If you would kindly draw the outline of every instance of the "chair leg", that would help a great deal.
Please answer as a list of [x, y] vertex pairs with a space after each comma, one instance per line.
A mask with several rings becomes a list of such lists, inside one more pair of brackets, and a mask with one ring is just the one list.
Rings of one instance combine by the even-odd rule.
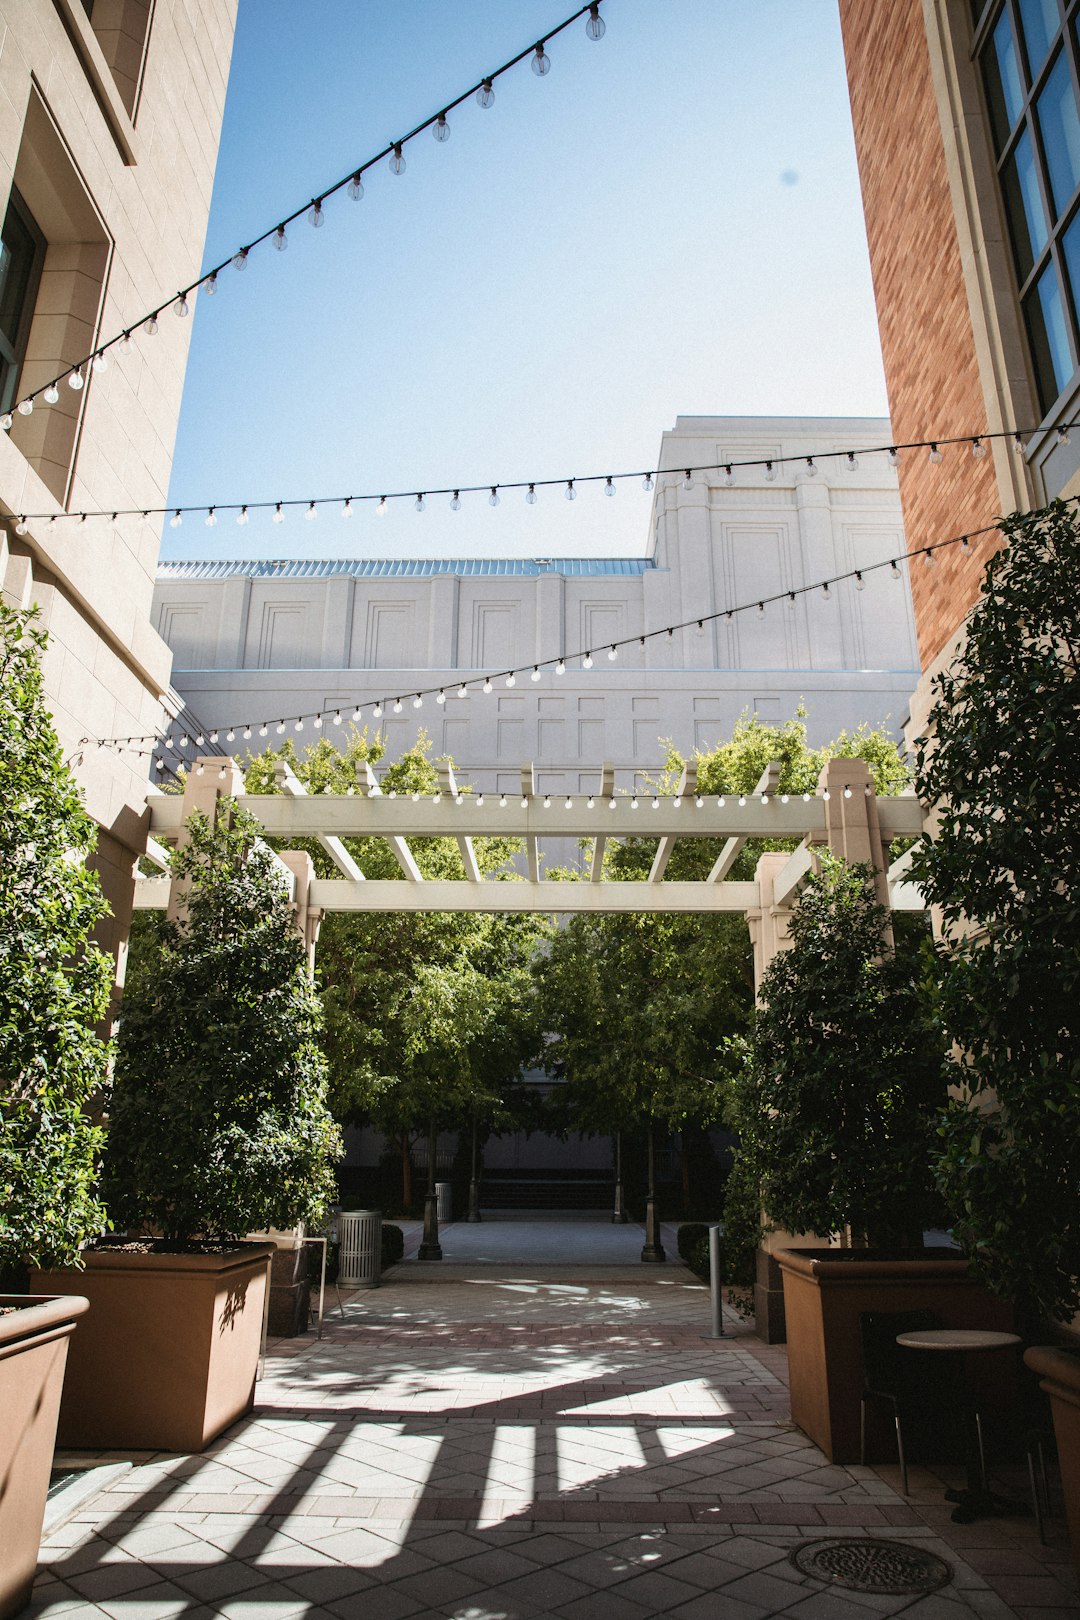
[[866, 1433], [867, 1413], [865, 1396], [860, 1401], [860, 1465], [865, 1467], [867, 1454], [866, 1445]]
[[985, 1493], [988, 1487], [987, 1473], [981, 1415], [977, 1409], [974, 1416], [979, 1456], [980, 1474], [980, 1489]]
[[901, 1473], [902, 1493], [906, 1496], [910, 1494], [909, 1488], [907, 1464], [904, 1446], [902, 1426], [899, 1408], [895, 1406], [894, 1411], [895, 1428], [899, 1461]]
[[1032, 1499], [1040, 1543], [1046, 1546], [1046, 1537], [1043, 1510], [1042, 1497], [1036, 1473], [1034, 1447], [1029, 1446], [1027, 1453], [1027, 1460]]

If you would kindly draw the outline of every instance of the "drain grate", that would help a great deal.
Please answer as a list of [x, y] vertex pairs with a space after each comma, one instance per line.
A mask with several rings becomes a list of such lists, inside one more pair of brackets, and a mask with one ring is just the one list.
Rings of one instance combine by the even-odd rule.
[[931, 1592], [946, 1584], [952, 1577], [951, 1567], [941, 1558], [909, 1543], [864, 1539], [828, 1539], [804, 1544], [790, 1555], [790, 1561], [802, 1573], [832, 1585], [862, 1592], [903, 1595]]

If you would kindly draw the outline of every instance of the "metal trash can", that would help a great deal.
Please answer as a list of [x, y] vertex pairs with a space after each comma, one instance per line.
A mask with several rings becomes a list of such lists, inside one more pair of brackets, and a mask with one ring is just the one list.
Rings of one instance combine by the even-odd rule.
[[437, 1209], [437, 1216], [440, 1223], [450, 1223], [452, 1219], [452, 1183], [444, 1181], [436, 1183]]
[[382, 1214], [377, 1211], [347, 1211], [337, 1217], [339, 1249], [339, 1286], [352, 1288], [379, 1285], [381, 1269], [381, 1240]]

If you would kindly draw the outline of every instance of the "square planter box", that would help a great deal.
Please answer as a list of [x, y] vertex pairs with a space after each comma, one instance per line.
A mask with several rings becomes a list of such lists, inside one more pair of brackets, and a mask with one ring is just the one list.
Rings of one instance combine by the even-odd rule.
[[1024, 1357], [1026, 1365], [1039, 1375], [1041, 1388], [1049, 1395], [1059, 1459], [1066, 1515], [1074, 1561], [1080, 1574], [1080, 1351], [1054, 1346], [1036, 1346], [1027, 1350]]
[[126, 1251], [107, 1245], [84, 1252], [85, 1271], [34, 1273], [30, 1282], [33, 1293], [54, 1293], [77, 1284], [90, 1301], [91, 1312], [70, 1360], [58, 1427], [59, 1444], [76, 1448], [197, 1452], [253, 1406], [272, 1243], [239, 1244], [225, 1252], [180, 1254]]
[[[860, 1406], [863, 1376], [859, 1320], [860, 1313], [933, 1309], [946, 1327], [1012, 1330], [1010, 1306], [992, 1296], [970, 1276], [968, 1262], [949, 1250], [929, 1250], [894, 1259], [867, 1251], [779, 1250], [776, 1257], [783, 1275], [792, 1419], [836, 1463], [858, 1462], [860, 1453]], [[971, 1367], [972, 1380], [979, 1379], [979, 1394], [989, 1409], [1006, 1409], [1015, 1393], [1016, 1369], [1013, 1360], [1001, 1354], [992, 1358], [995, 1365]]]
[[0, 1294], [0, 1308], [17, 1307], [0, 1316], [0, 1620], [16, 1614], [30, 1600], [46, 1503], [69, 1340], [88, 1303], [84, 1297], [40, 1298]]

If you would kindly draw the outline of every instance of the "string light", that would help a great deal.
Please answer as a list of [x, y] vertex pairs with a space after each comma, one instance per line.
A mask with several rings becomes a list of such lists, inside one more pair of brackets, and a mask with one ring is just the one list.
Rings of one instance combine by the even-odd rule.
[[[901, 579], [900, 561], [921, 554], [929, 567], [936, 561], [935, 552], [956, 544], [965, 555], [970, 553], [972, 540], [997, 532], [999, 525], [990, 523], [981, 529], [956, 536], [853, 570], [841, 576], [841, 580], [851, 579], [857, 590], [865, 587], [864, 573], [887, 568], [892, 578]], [[766, 601], [789, 600], [819, 589], [825, 594], [837, 580], [806, 585], [754, 603], [745, 603], [721, 609], [702, 618], [649, 631], [637, 637], [642, 646], [647, 639], [662, 636], [672, 638], [676, 629], [687, 629], [692, 624], [700, 626], [756, 608], [758, 617], [765, 617]], [[544, 667], [551, 665], [558, 676], [566, 673], [566, 657], [561, 656], [554, 660], [544, 660], [505, 673], [506, 685], [514, 685], [517, 674], [529, 673], [533, 680], [539, 679]], [[157, 732], [138, 736], [82, 739], [83, 744], [119, 748], [140, 743], [162, 744]], [[247, 738], [256, 726], [260, 736], [267, 736], [269, 722], [244, 722], [244, 734]], [[387, 699], [377, 699], [372, 706], [372, 718], [381, 719]], [[434, 687], [416, 694], [416, 699], [439, 693], [445, 702], [445, 689]], [[586, 650], [581, 656], [583, 668], [593, 668], [592, 652]], [[483, 678], [481, 690], [489, 694], [494, 688], [491, 674]], [[468, 697], [468, 683], [463, 679], [457, 687], [457, 697]], [[297, 730], [302, 730], [304, 719], [319, 719], [310, 715], [295, 717], [292, 722]], [[27, 519], [21, 516], [15, 527], [18, 533], [28, 532]], [[287, 722], [283, 717], [276, 725], [277, 734], [285, 733]], [[393, 711], [400, 714], [403, 702], [400, 697], [393, 702]], [[360, 720], [361, 709], [358, 704], [353, 713], [353, 720]], [[339, 724], [342, 718], [340, 709], [334, 712], [334, 723]], [[175, 742], [170, 736], [163, 745], [172, 750]], [[1080, 502], [1080, 496], [1066, 497], [1072, 503]], [[217, 732], [210, 734], [210, 741], [216, 743]], [[610, 646], [617, 653], [618, 642]], [[229, 731], [229, 740], [235, 735], [235, 731]], [[182, 746], [187, 746], [187, 739], [182, 739]], [[421, 705], [414, 699], [414, 708]]]
[[932, 442], [930, 446], [930, 450], [928, 458], [929, 462], [933, 464], [940, 464], [942, 460], [942, 455], [936, 442]]
[[488, 109], [493, 105], [495, 97], [491, 79], [485, 78], [476, 92], [476, 102], [482, 109]]
[[599, 4], [595, 1], [589, 5], [589, 14], [586, 24], [586, 34], [589, 39], [595, 41], [602, 39], [606, 31], [606, 24], [604, 20], [599, 14]]
[[530, 483], [525, 497], [526, 503], [530, 505], [536, 505], [538, 499], [535, 487], [535, 483]]
[[443, 143], [449, 139], [451, 131], [446, 116], [445, 112], [439, 114], [439, 116], [436, 122], [433, 126], [432, 132], [435, 139], [438, 143]]

